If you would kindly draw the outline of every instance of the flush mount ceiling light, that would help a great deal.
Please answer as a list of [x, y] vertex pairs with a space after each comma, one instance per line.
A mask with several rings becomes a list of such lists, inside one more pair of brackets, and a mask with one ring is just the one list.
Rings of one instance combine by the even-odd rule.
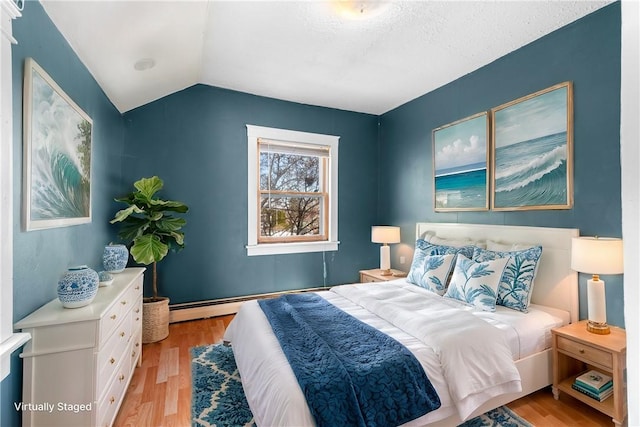
[[144, 71], [153, 68], [155, 65], [155, 60], [151, 58], [142, 58], [135, 62], [134, 67], [135, 70], [140, 71]]
[[388, 4], [388, 1], [378, 0], [332, 0], [332, 7], [338, 14], [346, 18], [353, 19], [367, 19], [377, 15], [383, 11]]

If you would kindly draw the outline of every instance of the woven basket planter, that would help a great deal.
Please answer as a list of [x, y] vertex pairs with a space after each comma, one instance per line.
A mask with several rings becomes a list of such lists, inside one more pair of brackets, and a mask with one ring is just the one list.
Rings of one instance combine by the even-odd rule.
[[169, 334], [169, 299], [164, 297], [154, 301], [149, 298], [145, 298], [143, 301], [143, 318], [142, 343], [153, 343], [165, 339]]

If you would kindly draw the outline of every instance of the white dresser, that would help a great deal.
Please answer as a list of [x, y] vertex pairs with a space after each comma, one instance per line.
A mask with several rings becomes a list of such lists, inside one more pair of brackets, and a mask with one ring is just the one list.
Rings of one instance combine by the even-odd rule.
[[136, 366], [141, 364], [142, 293], [144, 268], [128, 268], [124, 272], [114, 275], [115, 280], [111, 286], [101, 287], [92, 303], [84, 307], [73, 309], [65, 309], [57, 298], [18, 322], [15, 327], [31, 334], [32, 340], [25, 346], [22, 355], [24, 365], [22, 413], [24, 426], [62, 426], [69, 427], [108, 426], [112, 425]]

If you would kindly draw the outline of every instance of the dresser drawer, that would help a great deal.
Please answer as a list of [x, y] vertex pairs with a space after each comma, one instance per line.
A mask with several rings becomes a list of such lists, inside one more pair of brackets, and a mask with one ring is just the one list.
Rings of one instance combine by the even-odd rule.
[[111, 426], [117, 411], [126, 391], [126, 386], [130, 377], [131, 366], [129, 357], [125, 357], [119, 365], [116, 374], [109, 385], [106, 392], [98, 403], [97, 414], [97, 426]]
[[130, 285], [130, 286], [128, 290], [126, 298], [128, 301], [133, 303], [142, 297], [142, 276], [138, 278]]
[[131, 369], [134, 370], [141, 354], [142, 344], [142, 339], [141, 341], [142, 335], [140, 330], [134, 337], [130, 344], [128, 348], [128, 354], [130, 358]]
[[100, 321], [99, 332], [99, 348], [103, 347], [116, 328], [128, 317], [128, 311], [123, 304], [120, 303], [120, 299], [118, 299], [117, 303], [112, 304], [109, 308], [105, 316]]
[[137, 279], [128, 289], [124, 296], [120, 298], [119, 303], [125, 311], [129, 311], [133, 309], [136, 303], [141, 296], [141, 282]]
[[133, 309], [131, 313], [132, 323], [132, 334], [134, 334], [137, 330], [142, 328], [142, 298], [141, 295], [133, 306]]
[[113, 334], [109, 339], [106, 344], [98, 354], [97, 360], [98, 368], [98, 379], [97, 383], [98, 389], [103, 391], [124, 359], [128, 359], [126, 350], [131, 333], [131, 324], [128, 319], [118, 326]]
[[561, 336], [557, 336], [557, 345], [559, 349], [575, 355], [578, 359], [587, 361], [588, 363], [593, 362], [608, 368], [612, 368], [613, 364], [611, 353], [577, 342], [571, 340]]

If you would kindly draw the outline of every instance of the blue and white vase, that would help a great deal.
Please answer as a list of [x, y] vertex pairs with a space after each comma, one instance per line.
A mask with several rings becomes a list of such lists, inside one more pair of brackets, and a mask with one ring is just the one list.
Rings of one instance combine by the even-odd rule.
[[64, 308], [77, 308], [85, 306], [91, 303], [97, 294], [99, 283], [98, 272], [84, 265], [70, 268], [62, 276], [58, 282], [57, 291], [58, 297]]
[[119, 273], [123, 271], [126, 267], [128, 260], [129, 254], [128, 250], [126, 246], [122, 244], [110, 244], [105, 246], [103, 256], [103, 262], [104, 270], [110, 273]]
[[113, 283], [114, 279], [113, 275], [110, 273], [106, 271], [100, 271], [99, 273], [98, 271], [99, 282], [99, 286], [102, 287], [109, 286]]

